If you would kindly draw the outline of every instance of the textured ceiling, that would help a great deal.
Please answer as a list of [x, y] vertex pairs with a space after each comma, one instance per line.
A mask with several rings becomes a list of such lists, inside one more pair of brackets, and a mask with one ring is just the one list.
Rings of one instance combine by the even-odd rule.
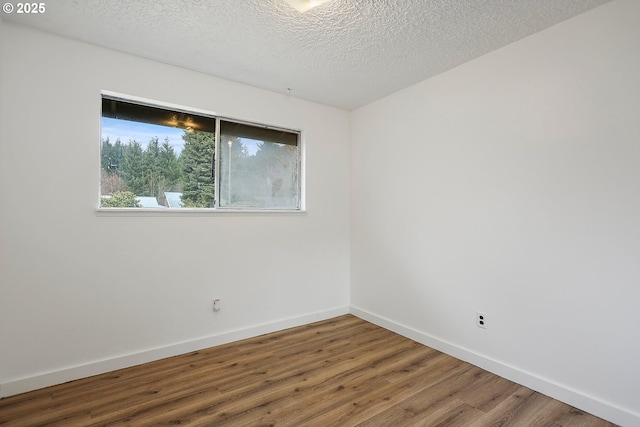
[[302, 14], [283, 0], [51, 0], [46, 3], [46, 12], [41, 15], [4, 14], [3, 19], [83, 41], [281, 93], [290, 88], [292, 96], [351, 110], [442, 72], [602, 4], [610, 0], [332, 0]]

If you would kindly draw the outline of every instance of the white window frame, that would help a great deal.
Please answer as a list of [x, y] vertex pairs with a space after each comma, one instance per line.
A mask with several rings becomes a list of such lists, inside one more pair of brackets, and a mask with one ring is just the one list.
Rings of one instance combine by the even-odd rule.
[[[99, 116], [102, 120], [102, 100], [106, 98], [156, 108], [192, 114], [215, 119], [214, 179], [215, 191], [215, 201], [213, 207], [205, 208], [170, 208], [166, 207], [162, 208], [134, 207], [130, 208], [120, 207], [101, 207], [101, 191], [100, 186], [102, 139], [102, 126], [100, 126], [98, 165], [98, 198], [96, 212], [100, 214], [150, 214], [171, 215], [192, 214], [231, 213], [245, 213], [249, 214], [266, 213], [306, 213], [305, 176], [305, 157], [306, 153], [302, 130], [270, 125], [250, 120], [228, 117], [210, 111], [129, 95], [108, 91], [100, 91], [100, 109]], [[298, 135], [297, 146], [297, 166], [299, 175], [297, 184], [298, 208], [282, 208], [232, 207], [220, 206], [220, 191], [221, 186], [220, 171], [220, 143], [220, 121], [227, 121], [272, 130], [293, 133]]]

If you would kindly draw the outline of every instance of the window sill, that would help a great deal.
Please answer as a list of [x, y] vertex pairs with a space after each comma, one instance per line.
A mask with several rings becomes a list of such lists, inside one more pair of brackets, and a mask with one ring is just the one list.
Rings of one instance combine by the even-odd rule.
[[238, 214], [243, 215], [258, 215], [262, 214], [266, 215], [283, 214], [291, 215], [306, 214], [307, 210], [263, 209], [244, 209], [222, 208], [211, 209], [199, 208], [106, 208], [96, 208], [96, 214], [99, 216], [157, 216], [190, 216], [194, 215], [199, 216]]

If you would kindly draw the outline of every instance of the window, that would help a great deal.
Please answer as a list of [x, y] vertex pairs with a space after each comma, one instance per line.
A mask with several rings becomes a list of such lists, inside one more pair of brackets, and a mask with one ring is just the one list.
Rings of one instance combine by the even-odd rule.
[[111, 96], [102, 95], [100, 197], [100, 208], [153, 208], [157, 209], [176, 208], [300, 210], [301, 156], [299, 132], [237, 121], [192, 112], [149, 105]]

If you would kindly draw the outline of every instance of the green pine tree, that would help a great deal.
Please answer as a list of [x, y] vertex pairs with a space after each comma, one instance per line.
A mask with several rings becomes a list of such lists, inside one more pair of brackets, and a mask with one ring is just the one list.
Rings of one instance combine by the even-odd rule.
[[168, 137], [165, 140], [160, 147], [159, 152], [159, 165], [164, 175], [164, 191], [181, 191], [181, 185], [182, 171], [180, 162], [173, 148], [169, 143]]
[[123, 145], [118, 137], [115, 143], [111, 143], [109, 137], [102, 140], [101, 149], [101, 168], [110, 173], [118, 172], [123, 160], [124, 152]]
[[213, 163], [215, 147], [215, 138], [213, 133], [199, 131], [189, 132], [185, 132], [182, 137], [185, 142], [184, 148], [181, 153], [180, 160], [182, 167], [182, 201], [185, 207], [209, 208], [214, 206], [215, 196], [215, 189]]
[[141, 196], [145, 195], [146, 180], [142, 147], [137, 141], [133, 140], [123, 147], [123, 158], [121, 174], [124, 181], [128, 189], [136, 195]]

